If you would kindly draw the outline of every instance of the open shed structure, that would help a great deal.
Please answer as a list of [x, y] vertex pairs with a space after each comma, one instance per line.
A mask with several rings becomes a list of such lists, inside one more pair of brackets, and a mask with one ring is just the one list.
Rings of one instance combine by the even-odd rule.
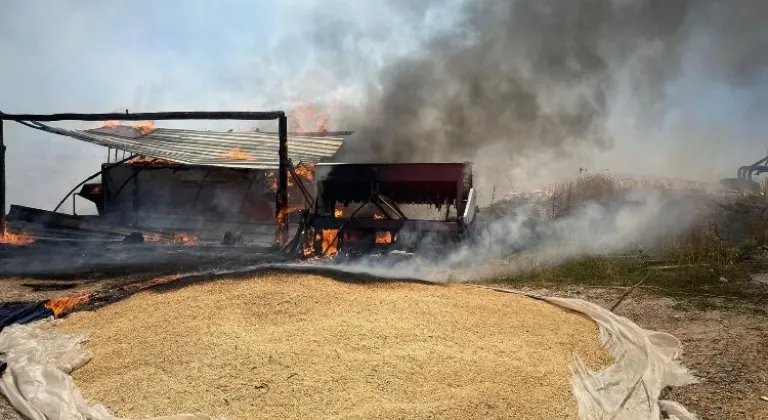
[[[80, 114], [0, 114], [0, 203], [3, 207], [3, 223], [5, 223], [5, 160], [2, 129], [3, 121], [14, 121], [34, 129], [65, 136], [108, 148], [107, 160], [98, 171], [67, 194], [52, 213], [13, 205], [9, 220], [28, 225], [43, 218], [49, 226], [52, 218], [68, 223], [65, 215], [56, 212], [69, 197], [79, 196], [95, 203], [101, 221], [139, 231], [193, 231], [219, 235], [225, 230], [256, 229], [263, 235], [266, 229], [273, 229], [276, 243], [284, 244], [288, 235], [287, 220], [284, 216], [290, 208], [300, 207], [303, 199], [301, 190], [289, 195], [289, 188], [295, 188], [300, 181], [289, 182], [289, 176], [295, 176], [294, 162], [298, 165], [310, 165], [327, 160], [337, 152], [349, 132], [288, 133], [287, 117], [284, 111], [266, 112], [191, 112]], [[115, 123], [94, 129], [72, 130], [55, 127], [46, 123], [66, 120], [85, 121], [233, 120], [278, 120], [278, 132], [228, 132], [128, 126]], [[99, 176], [102, 180], [88, 183]]]

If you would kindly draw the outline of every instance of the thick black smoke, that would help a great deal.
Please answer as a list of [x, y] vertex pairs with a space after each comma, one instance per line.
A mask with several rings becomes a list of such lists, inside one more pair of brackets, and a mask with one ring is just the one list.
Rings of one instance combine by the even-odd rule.
[[385, 161], [473, 160], [482, 171], [487, 162], [510, 161], [543, 151], [553, 158], [564, 157], [578, 149], [607, 150], [615, 140], [605, 125], [617, 94], [630, 95], [635, 106], [632, 117], [638, 124], [657, 125], [665, 115], [658, 105], [666, 98], [668, 83], [681, 77], [684, 52], [704, 43], [712, 68], [700, 69], [714, 80], [732, 84], [748, 84], [764, 72], [768, 58], [764, 52], [768, 38], [763, 19], [768, 16], [768, 2], [759, 0], [477, 0], [465, 2], [460, 22], [452, 31], [433, 38], [420, 54], [388, 66], [370, 92], [369, 101], [353, 119], [357, 137], [345, 145], [341, 156], [344, 160]]

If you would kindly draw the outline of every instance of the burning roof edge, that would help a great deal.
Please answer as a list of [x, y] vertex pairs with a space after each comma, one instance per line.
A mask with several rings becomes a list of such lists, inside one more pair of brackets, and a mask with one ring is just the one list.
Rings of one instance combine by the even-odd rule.
[[[239, 132], [230, 131], [226, 132], [178, 129], [157, 128], [147, 132], [136, 128], [126, 126], [106, 127], [84, 130], [69, 130], [38, 123], [27, 125], [39, 130], [72, 138], [94, 144], [152, 158], [168, 159], [181, 164], [256, 169], [276, 169], [279, 163], [278, 148], [279, 139], [277, 133], [255, 131]], [[321, 162], [333, 156], [344, 143], [344, 138], [354, 132], [348, 131], [289, 133], [288, 140], [289, 155], [294, 161], [313, 162]]]

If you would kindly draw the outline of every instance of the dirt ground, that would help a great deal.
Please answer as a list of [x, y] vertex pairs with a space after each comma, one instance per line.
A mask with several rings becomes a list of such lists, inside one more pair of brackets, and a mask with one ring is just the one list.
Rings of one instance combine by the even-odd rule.
[[[645, 328], [671, 333], [683, 342], [683, 362], [701, 379], [701, 383], [668, 391], [666, 398], [680, 402], [703, 419], [768, 419], [768, 413], [768, 319], [768, 301], [761, 306], [742, 305], [733, 300], [692, 301], [687, 298], [660, 297], [647, 290], [638, 289], [621, 303], [615, 311]], [[76, 285], [71, 289], [56, 291], [33, 291], [27, 284], [47, 283], [45, 281], [20, 278], [2, 279], [0, 302], [34, 300], [113, 287], [133, 281], [130, 276], [117, 279], [83, 280], [66, 280]], [[621, 289], [573, 287], [554, 290], [536, 289], [528, 290], [539, 294], [580, 298], [610, 307], [625, 290]], [[12, 420], [21, 419], [4, 399], [0, 399], [0, 418]]]
[[[636, 290], [616, 308], [616, 313], [626, 317], [645, 328], [669, 333], [680, 339], [683, 345], [682, 361], [702, 381], [697, 384], [670, 390], [663, 397], [679, 402], [703, 420], [754, 419], [768, 419], [768, 301], [762, 308], [724, 300], [692, 301], [686, 298], [661, 297], [648, 291]], [[530, 289], [526, 291], [544, 295], [580, 298], [610, 308], [625, 290], [621, 289], [570, 287], [556, 290]]]

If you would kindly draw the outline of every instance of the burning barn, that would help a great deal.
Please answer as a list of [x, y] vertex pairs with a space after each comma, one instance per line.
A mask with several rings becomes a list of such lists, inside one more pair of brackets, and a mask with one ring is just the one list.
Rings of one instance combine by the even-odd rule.
[[[94, 175], [75, 187], [52, 212], [13, 205], [8, 216], [10, 230], [27, 232], [34, 237], [56, 239], [81, 237], [92, 238], [120, 239], [126, 237], [126, 231], [141, 232], [144, 241], [153, 241], [193, 238], [205, 241], [220, 241], [226, 232], [241, 234], [248, 242], [266, 244], [275, 238], [276, 199], [279, 190], [280, 134], [256, 131], [242, 132], [222, 132], [159, 128], [149, 121], [128, 125], [110, 121], [98, 128], [83, 130], [68, 130], [39, 123], [29, 124], [33, 128], [102, 146], [108, 149], [107, 160]], [[321, 132], [288, 132], [286, 142], [293, 173], [307, 183], [311, 182], [315, 163], [331, 159], [350, 132]], [[70, 216], [56, 212], [70, 199], [75, 214], [77, 199], [90, 201], [96, 206], [98, 216]], [[287, 209], [298, 209], [307, 207], [307, 197], [290, 177], [286, 183]]]
[[[233, 244], [243, 242], [258, 245], [280, 245], [283, 249], [302, 256], [335, 254], [344, 244], [366, 253], [375, 248], [393, 248], [411, 250], [429, 241], [443, 245], [464, 238], [473, 224], [477, 207], [471, 163], [331, 163], [350, 132], [288, 132], [287, 118], [283, 112], [269, 113], [191, 113], [162, 113], [158, 119], [227, 117], [279, 119], [278, 133], [254, 131], [242, 132], [199, 131], [156, 127], [150, 120], [127, 125], [109, 121], [98, 128], [79, 130], [63, 129], [39, 122], [72, 119], [99, 121], [109, 117], [135, 121], [141, 116], [155, 117], [159, 114], [79, 114], [14, 116], [0, 113], [0, 119], [11, 119], [35, 129], [106, 147], [109, 155], [101, 169], [73, 188], [51, 212], [13, 205], [7, 219], [11, 230], [47, 240], [72, 239], [126, 240], [145, 242], [193, 244], [200, 242]], [[98, 215], [78, 216], [75, 209], [77, 197], [94, 203]], [[71, 198], [73, 215], [56, 212]], [[413, 210], [426, 208], [428, 215]]]

